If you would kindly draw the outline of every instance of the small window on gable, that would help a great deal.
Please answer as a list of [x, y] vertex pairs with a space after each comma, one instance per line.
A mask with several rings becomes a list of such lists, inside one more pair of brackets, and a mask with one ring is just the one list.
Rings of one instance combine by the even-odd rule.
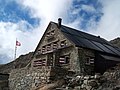
[[93, 65], [94, 63], [94, 58], [92, 57], [86, 57], [85, 62], [86, 65]]
[[66, 40], [62, 41], [61, 41], [60, 45], [61, 47], [65, 47], [67, 44], [66, 45]]
[[46, 36], [47, 36], [48, 41], [49, 39], [53, 39], [54, 37], [55, 31], [53, 30], [51, 31], [49, 31]]
[[41, 54], [41, 49], [38, 49], [37, 54], [37, 55]]
[[51, 36], [55, 34], [55, 31], [54, 30], [50, 32]]
[[44, 45], [42, 48], [42, 53], [45, 53], [46, 49], [46, 47]]
[[70, 56], [68, 55], [64, 55], [66, 56], [60, 56], [59, 61], [60, 64], [68, 64], [70, 61]]
[[53, 30], [55, 30], [55, 26], [53, 25], [51, 25], [50, 29]]
[[51, 49], [51, 44], [49, 44], [45, 47], [47, 47], [47, 51], [50, 51]]
[[49, 34], [48, 32], [46, 36], [49, 37], [50, 35], [50, 31]]
[[54, 42], [53, 45], [53, 50], [57, 49], [58, 47], [58, 42]]

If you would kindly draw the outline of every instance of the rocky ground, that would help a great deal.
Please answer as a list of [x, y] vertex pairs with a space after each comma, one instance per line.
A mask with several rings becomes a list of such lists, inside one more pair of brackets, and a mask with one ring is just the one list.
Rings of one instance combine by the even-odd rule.
[[101, 75], [98, 73], [97, 72], [94, 76], [86, 75], [87, 76], [80, 75], [70, 76], [72, 77], [68, 76], [67, 76], [63, 79], [56, 81], [53, 83], [48, 84], [44, 85], [41, 86], [41, 85], [35, 90], [120, 90], [120, 64], [119, 64], [115, 67], [113, 67], [108, 70], [102, 75]]

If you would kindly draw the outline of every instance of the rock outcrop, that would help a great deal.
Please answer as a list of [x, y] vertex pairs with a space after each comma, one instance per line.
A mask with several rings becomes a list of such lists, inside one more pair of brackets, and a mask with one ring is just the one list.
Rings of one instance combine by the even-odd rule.
[[0, 73], [2, 73], [7, 74], [11, 72], [11, 70], [16, 69], [18, 69], [26, 67], [27, 65], [30, 66], [31, 59], [33, 54], [33, 52], [32, 52], [28, 53], [29, 54], [19, 56], [17, 59], [9, 63], [2, 65], [0, 65]]
[[116, 38], [110, 41], [110, 43], [116, 46], [120, 47], [120, 37], [119, 37], [117, 38]]

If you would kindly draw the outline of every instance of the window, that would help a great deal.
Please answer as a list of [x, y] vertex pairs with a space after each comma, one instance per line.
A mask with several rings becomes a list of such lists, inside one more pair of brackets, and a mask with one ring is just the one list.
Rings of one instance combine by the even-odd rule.
[[90, 64], [94, 64], [94, 58], [90, 58]]
[[54, 30], [50, 32], [51, 36], [55, 34], [55, 31]]
[[92, 57], [86, 57], [85, 64], [88, 65], [93, 65], [94, 63], [94, 58]]
[[48, 40], [53, 38], [55, 33], [55, 31], [53, 30], [49, 32], [48, 31], [47, 35], [46, 35]]
[[59, 43], [55, 42], [53, 44], [53, 50], [58, 48], [58, 44]]
[[49, 66], [53, 66], [53, 54], [48, 54], [47, 57], [47, 65]]
[[62, 64], [66, 63], [64, 55], [63, 57], [62, 55], [59, 59], [59, 63]]
[[45, 66], [46, 64], [46, 59], [43, 59], [42, 62], [42, 66]]
[[50, 31], [49, 34], [48, 32], [46, 36], [49, 37], [50, 35]]
[[60, 56], [59, 61], [60, 64], [68, 64], [70, 60], [70, 59], [69, 55], [64, 55], [66, 56]]
[[46, 49], [46, 47], [44, 45], [42, 48], [42, 53], [45, 53]]
[[43, 60], [38, 60], [34, 61], [34, 65], [35, 67], [38, 66], [45, 66], [46, 64], [46, 59], [41, 59]]
[[48, 59], [47, 65], [49, 66], [53, 66], [53, 58], [52, 57]]
[[37, 49], [39, 50], [37, 51], [36, 55], [40, 55], [41, 53], [41, 49]]
[[69, 56], [65, 56], [66, 62], [67, 63], [69, 63], [70, 59], [70, 57]]
[[34, 66], [42, 66], [42, 60], [36, 60], [38, 61], [34, 61]]
[[63, 41], [62, 40], [60, 46], [62, 47], [66, 46], [66, 40]]
[[51, 44], [49, 44], [45, 47], [47, 47], [47, 51], [50, 51], [51, 49]]

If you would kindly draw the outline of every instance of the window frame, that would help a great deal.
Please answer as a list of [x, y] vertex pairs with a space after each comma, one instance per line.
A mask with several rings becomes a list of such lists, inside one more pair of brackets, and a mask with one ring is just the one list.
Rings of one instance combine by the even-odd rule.
[[60, 47], [65, 47], [67, 44], [66, 40], [64, 40], [60, 42]]
[[[68, 65], [70, 62], [70, 54], [66, 55], [63, 55], [59, 57], [59, 59], [58, 63], [61, 65]], [[64, 58], [64, 62], [62, 62], [64, 63], [60, 62], [60, 58]]]
[[86, 56], [85, 60], [85, 64], [88, 65], [93, 65], [94, 63], [95, 58], [94, 57]]

